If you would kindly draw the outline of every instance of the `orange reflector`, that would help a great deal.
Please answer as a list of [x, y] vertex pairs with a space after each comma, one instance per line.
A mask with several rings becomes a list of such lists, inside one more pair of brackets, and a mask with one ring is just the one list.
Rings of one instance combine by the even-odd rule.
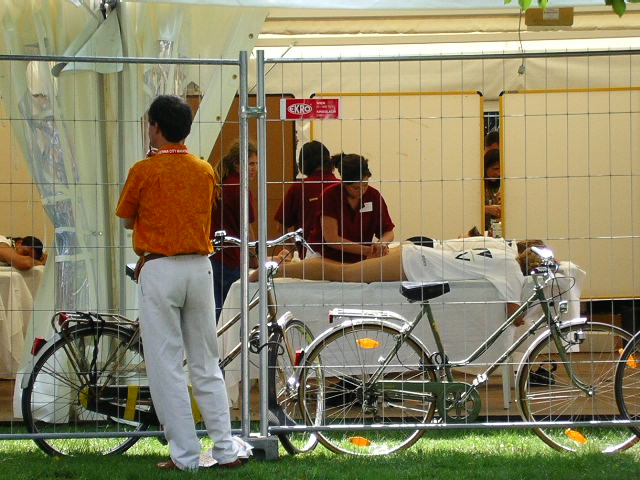
[[[380, 346], [379, 342], [373, 339], [369, 338], [363, 338], [356, 341], [358, 345], [362, 348], [367, 349], [371, 349], [376, 348]], [[359, 438], [361, 437], [357, 437], [355, 438]]]
[[[626, 362], [626, 363], [629, 367], [633, 369], [638, 368], [638, 363], [634, 355], [635, 354], [630, 354]], [[618, 351], [620, 355], [622, 355], [624, 351], [621, 347]]]
[[349, 438], [349, 442], [357, 446], [364, 447], [370, 446], [371, 442], [367, 439], [363, 437], [351, 437]]
[[583, 444], [587, 443], [587, 439], [584, 435], [577, 431], [567, 428], [564, 432], [569, 438], [578, 443]]

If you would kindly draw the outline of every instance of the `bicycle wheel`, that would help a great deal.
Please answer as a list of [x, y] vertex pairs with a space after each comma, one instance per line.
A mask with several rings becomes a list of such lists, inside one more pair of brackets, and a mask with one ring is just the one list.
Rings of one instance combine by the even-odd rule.
[[[640, 420], [640, 333], [637, 333], [624, 349], [617, 368], [615, 380], [616, 398], [619, 408], [624, 418], [634, 421]], [[640, 426], [630, 427], [637, 437], [640, 438]]]
[[[291, 318], [287, 321], [282, 329], [277, 329], [274, 334], [272, 346], [269, 351], [269, 394], [270, 410], [276, 417], [278, 426], [304, 425], [304, 420], [298, 399], [298, 372], [299, 368], [296, 364], [296, 354], [313, 342], [313, 334], [305, 324], [299, 320]], [[287, 452], [292, 455], [312, 450], [317, 444], [316, 434], [302, 433], [278, 433], [278, 438]]]
[[[538, 339], [520, 366], [516, 380], [521, 416], [525, 421], [546, 422], [580, 422], [616, 420], [622, 418], [616, 405], [614, 382], [615, 370], [620, 358], [620, 350], [630, 336], [627, 332], [614, 326], [600, 323], [588, 323], [563, 327], [559, 332], [563, 346], [567, 351], [568, 365], [563, 364], [553, 340], [549, 334]], [[577, 452], [598, 452], [611, 453], [623, 450], [636, 443], [634, 437], [627, 428], [574, 426], [568, 427], [545, 427], [534, 428], [535, 433], [548, 445], [558, 450]], [[574, 372], [575, 377], [589, 388], [588, 394], [575, 385], [567, 371], [567, 367]]]
[[[354, 425], [354, 429], [318, 431], [319, 441], [332, 451], [361, 455], [385, 455], [410, 446], [421, 437], [423, 430], [384, 430], [385, 425], [405, 423], [427, 423], [432, 420], [435, 409], [435, 396], [428, 394], [419, 397], [408, 393], [412, 386], [409, 382], [416, 382], [419, 387], [421, 381], [435, 381], [436, 377], [427, 352], [411, 337], [407, 337], [395, 355], [376, 381], [372, 381], [372, 376], [380, 367], [380, 363], [395, 346], [401, 334], [397, 327], [381, 322], [353, 322], [335, 331], [331, 332], [321, 341], [316, 338], [316, 344], [305, 360], [300, 379], [300, 397], [307, 424], [327, 426], [341, 426]], [[397, 382], [395, 387], [383, 388], [380, 380], [387, 382]], [[358, 429], [375, 424], [376, 430]]]
[[[144, 362], [139, 340], [132, 340], [130, 330], [109, 326], [88, 326], [82, 325], [71, 329], [52, 343], [36, 362], [26, 387], [22, 392], [22, 411], [25, 424], [30, 433], [56, 434], [84, 434], [108, 432], [121, 432], [122, 436], [106, 438], [81, 438], [35, 439], [36, 444], [49, 455], [114, 454], [124, 452], [139, 439], [127, 434], [146, 429], [146, 425], [136, 419], [136, 412], [148, 411], [152, 408], [148, 391], [145, 397], [137, 387], [148, 386]], [[98, 413], [98, 398], [102, 405], [108, 404], [112, 412], [124, 412], [128, 409], [127, 419]], [[132, 407], [128, 401], [129, 390], [140, 393], [140, 398]], [[95, 382], [91, 381], [93, 371]]]

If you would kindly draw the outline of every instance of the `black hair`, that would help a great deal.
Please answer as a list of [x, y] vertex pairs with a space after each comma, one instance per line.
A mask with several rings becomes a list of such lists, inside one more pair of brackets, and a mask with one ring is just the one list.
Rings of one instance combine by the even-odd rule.
[[326, 172], [331, 172], [335, 167], [331, 159], [330, 153], [327, 147], [319, 141], [311, 141], [304, 144], [301, 149], [299, 154], [298, 163], [300, 169], [304, 175], [308, 176], [314, 173], [319, 168]]
[[166, 140], [173, 142], [179, 142], [186, 138], [190, 133], [192, 121], [192, 111], [190, 105], [180, 97], [173, 95], [160, 95], [154, 99], [148, 110], [148, 120], [151, 125], [158, 124], [159, 128]]
[[493, 130], [488, 133], [487, 133], [485, 137], [484, 144], [485, 148], [495, 144], [499, 144], [499, 131], [497, 130]]
[[363, 156], [356, 154], [348, 154], [340, 153], [332, 157], [332, 161], [340, 173], [343, 182], [346, 183], [361, 182], [364, 178], [368, 178], [372, 175], [368, 167], [368, 160]]
[[500, 153], [498, 149], [493, 149], [488, 151], [484, 155], [484, 169], [485, 177], [488, 168], [496, 164], [500, 164]]
[[34, 253], [34, 258], [39, 261], [43, 255], [43, 244], [41, 240], [36, 237], [32, 236], [21, 237], [21, 246], [25, 247], [29, 247], [33, 249]]
[[407, 238], [406, 242], [407, 241], [419, 246], [425, 247], [434, 248], [435, 243], [434, 239], [429, 237], [423, 236], [412, 236], [414, 237]]

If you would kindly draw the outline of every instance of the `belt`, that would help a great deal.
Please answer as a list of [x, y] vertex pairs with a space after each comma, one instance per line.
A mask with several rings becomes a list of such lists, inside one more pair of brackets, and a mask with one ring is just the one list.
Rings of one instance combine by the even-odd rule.
[[[167, 255], [155, 253], [149, 253], [144, 255], [144, 262], [145, 262], [161, 258], [169, 257]], [[190, 252], [188, 253], [178, 253], [173, 256], [194, 255], [198, 253]]]

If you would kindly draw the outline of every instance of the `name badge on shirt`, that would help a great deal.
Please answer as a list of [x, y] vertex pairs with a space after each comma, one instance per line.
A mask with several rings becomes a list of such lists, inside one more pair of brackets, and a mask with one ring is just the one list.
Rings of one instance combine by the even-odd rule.
[[372, 203], [370, 200], [369, 202], [365, 202], [360, 210], [360, 213], [372, 212], [373, 210]]

